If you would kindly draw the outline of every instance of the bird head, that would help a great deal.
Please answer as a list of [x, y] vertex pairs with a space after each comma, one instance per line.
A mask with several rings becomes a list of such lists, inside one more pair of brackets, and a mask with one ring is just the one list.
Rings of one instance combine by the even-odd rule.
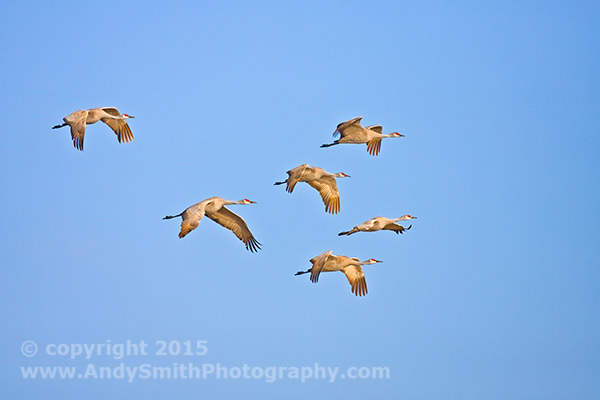
[[243, 204], [256, 204], [256, 202], [254, 201], [252, 201], [248, 199], [244, 199], [240, 202]]
[[335, 175], [338, 177], [350, 177], [350, 176], [342, 172], [339, 173]]
[[131, 116], [127, 114], [123, 114], [123, 116], [122, 114], [123, 118], [127, 119], [130, 118], [136, 118], [133, 116]]
[[367, 264], [370, 264], [381, 263], [382, 261], [371, 258], [372, 259], [367, 260]]
[[401, 220], [406, 220], [417, 219], [417, 217], [416, 216], [412, 216], [407, 214], [400, 217]]
[[403, 137], [406, 136], [397, 132], [393, 132], [392, 135], [395, 137]]

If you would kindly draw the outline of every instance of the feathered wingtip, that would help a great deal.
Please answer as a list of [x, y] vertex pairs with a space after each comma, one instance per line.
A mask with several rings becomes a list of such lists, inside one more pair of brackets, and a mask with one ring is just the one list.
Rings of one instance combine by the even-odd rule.
[[261, 249], [262, 244], [255, 239], [253, 237], [245, 246], [247, 250], [248, 250], [251, 252], [256, 252]]
[[395, 231], [397, 235], [398, 234], [403, 234], [405, 230], [406, 231], [410, 230], [412, 227], [412, 225], [409, 225], [407, 228], [401, 229]]

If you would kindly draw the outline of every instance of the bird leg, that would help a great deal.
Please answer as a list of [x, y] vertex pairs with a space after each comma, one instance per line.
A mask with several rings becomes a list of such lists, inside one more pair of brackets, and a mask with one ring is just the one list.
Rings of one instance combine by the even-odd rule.
[[166, 216], [162, 219], [164, 220], [176, 218], [182, 216], [183, 212], [177, 215], [171, 216]]
[[341, 232], [337, 235], [339, 236], [346, 235], [350, 235], [355, 233], [359, 231], [356, 227], [352, 229], [352, 230], [344, 232]]
[[339, 144], [339, 143], [340, 142], [336, 141], [330, 144], [324, 144], [319, 147], [323, 148], [333, 146]]
[[287, 178], [285, 181], [279, 182], [275, 182], [274, 185], [281, 185], [287, 183]]
[[69, 125], [66, 123], [64, 123], [60, 125], [56, 125], [52, 127], [52, 129], [56, 129]]
[[312, 271], [312, 267], [311, 269], [309, 269], [305, 271], [299, 271], [294, 275], [296, 276], [308, 273]]

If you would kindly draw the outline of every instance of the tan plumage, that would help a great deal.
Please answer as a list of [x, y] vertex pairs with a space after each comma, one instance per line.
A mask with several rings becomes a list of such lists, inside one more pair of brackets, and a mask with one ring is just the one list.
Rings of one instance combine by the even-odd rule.
[[401, 137], [405, 136], [396, 132], [388, 134], [382, 134], [382, 125], [374, 125], [363, 127], [360, 123], [363, 117], [357, 117], [355, 118], [339, 124], [334, 132], [333, 136], [340, 135], [340, 139], [336, 140], [332, 143], [328, 144], [324, 144], [320, 147], [328, 147], [340, 144], [366, 144], [368, 153], [375, 156], [379, 154], [381, 147], [381, 139], [387, 137]]
[[340, 212], [340, 198], [335, 177], [350, 177], [343, 173], [337, 173], [333, 174], [316, 167], [312, 167], [307, 164], [303, 164], [286, 172], [289, 178], [282, 182], [276, 182], [274, 185], [287, 184], [286, 189], [289, 193], [293, 192], [296, 183], [301, 182], [306, 182], [312, 187], [318, 190], [325, 205], [325, 211], [334, 214]]
[[322, 253], [310, 260], [313, 267], [305, 271], [299, 271], [294, 275], [301, 275], [307, 273], [311, 273], [310, 278], [312, 282], [317, 283], [321, 272], [327, 272], [340, 271], [345, 274], [351, 286], [351, 291], [357, 296], [362, 296], [367, 294], [367, 285], [361, 265], [368, 265], [383, 262], [373, 259], [361, 261], [357, 258], [353, 258], [339, 255], [333, 255], [331, 250]]
[[184, 237], [199, 226], [200, 221], [204, 215], [211, 219], [222, 226], [230, 230], [245, 244], [246, 248], [252, 252], [258, 251], [261, 245], [253, 236], [246, 223], [242, 218], [225, 207], [225, 205], [242, 204], [253, 204], [256, 202], [246, 199], [236, 201], [232, 201], [217, 197], [213, 197], [195, 204], [189, 207], [180, 214], [173, 216], [167, 216], [162, 219], [170, 219], [182, 216], [181, 229], [179, 235], [180, 239]]
[[401, 225], [395, 223], [402, 220], [408, 220], [415, 219], [418, 218], [407, 214], [397, 218], [392, 219], [383, 217], [376, 217], [369, 220], [359, 225], [354, 227], [351, 231], [341, 232], [337, 235], [350, 235], [360, 231], [365, 232], [372, 232], [382, 230], [388, 230], [393, 231], [397, 234], [402, 233], [410, 229], [412, 226], [411, 224], [407, 229]]
[[351, 286], [351, 291], [357, 296], [362, 296], [367, 294], [367, 287], [365, 278], [363, 270], [360, 265], [351, 265], [341, 270], [346, 276]]
[[55, 129], [69, 125], [71, 129], [71, 135], [75, 148], [83, 151], [83, 145], [86, 127], [86, 125], [95, 123], [101, 121], [105, 123], [114, 131], [117, 136], [119, 143], [124, 142], [129, 142], [133, 140], [133, 136], [130, 128], [125, 119], [135, 118], [127, 114], [121, 114], [115, 107], [104, 107], [85, 110], [78, 110], [63, 118], [64, 124], [54, 126], [53, 129]]

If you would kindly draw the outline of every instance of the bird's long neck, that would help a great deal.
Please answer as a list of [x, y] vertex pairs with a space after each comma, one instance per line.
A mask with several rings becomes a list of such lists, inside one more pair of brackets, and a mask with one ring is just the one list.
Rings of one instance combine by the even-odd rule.
[[223, 205], [230, 205], [237, 204], [241, 204], [241, 201], [236, 201], [228, 200], [224, 199], [223, 201]]
[[225, 205], [243, 205], [247, 204], [245, 200], [232, 201], [226, 200], [225, 203]]

